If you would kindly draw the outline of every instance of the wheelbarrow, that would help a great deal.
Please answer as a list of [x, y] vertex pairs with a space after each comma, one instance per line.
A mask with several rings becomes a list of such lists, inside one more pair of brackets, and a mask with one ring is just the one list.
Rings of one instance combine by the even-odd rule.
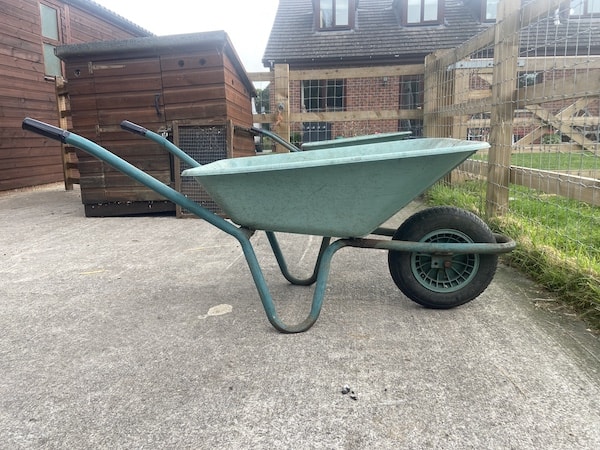
[[[405, 139], [404, 133], [396, 133], [345, 139], [322, 143], [309, 151], [301, 151], [276, 135], [267, 134], [292, 151], [287, 153], [227, 159], [201, 165], [164, 137], [128, 121], [121, 122], [122, 128], [154, 141], [190, 166], [181, 176], [195, 177], [225, 213], [226, 219], [212, 212], [95, 143], [74, 133], [27, 117], [22, 128], [78, 148], [91, 154], [237, 239], [240, 243], [267, 317], [274, 328], [283, 333], [305, 332], [317, 321], [322, 307], [333, 255], [342, 248], [351, 247], [387, 250], [389, 271], [396, 285], [410, 299], [428, 308], [446, 309], [465, 304], [480, 295], [493, 279], [499, 254], [512, 251], [517, 244], [506, 236], [492, 232], [482, 220], [472, 213], [453, 207], [435, 207], [416, 212], [396, 229], [381, 227], [385, 222], [429, 187], [475, 152], [488, 147], [488, 143], [442, 138]], [[265, 232], [282, 274], [291, 283], [297, 285], [315, 285], [310, 311], [305, 320], [293, 325], [285, 324], [279, 317], [250, 239], [257, 229]], [[291, 274], [276, 236], [277, 232], [321, 236], [322, 240], [312, 274], [304, 279]]]

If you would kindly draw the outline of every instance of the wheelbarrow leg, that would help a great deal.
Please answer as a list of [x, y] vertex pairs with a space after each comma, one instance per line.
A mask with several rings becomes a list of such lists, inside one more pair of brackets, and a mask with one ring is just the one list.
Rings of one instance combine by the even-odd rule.
[[286, 262], [274, 232], [267, 231], [266, 234], [281, 271], [286, 280], [295, 285], [299, 285], [308, 286], [313, 284], [317, 279], [318, 273], [322, 260], [323, 254], [331, 241], [331, 237], [323, 237], [320, 248], [312, 275], [308, 278], [302, 279], [295, 277], [290, 273]]
[[275, 306], [253, 248], [249, 239], [238, 239], [241, 245], [264, 308], [267, 317], [272, 326], [280, 332], [285, 333], [298, 333], [306, 331], [313, 326], [319, 316], [322, 306], [332, 258], [336, 251], [348, 245], [348, 242], [344, 240], [338, 240], [328, 245], [320, 254], [320, 260], [317, 271], [316, 284], [309, 314], [305, 320], [295, 325], [286, 325], [277, 315]]

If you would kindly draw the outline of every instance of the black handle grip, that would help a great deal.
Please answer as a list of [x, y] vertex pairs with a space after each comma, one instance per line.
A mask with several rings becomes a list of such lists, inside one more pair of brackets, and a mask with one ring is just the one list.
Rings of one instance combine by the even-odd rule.
[[29, 118], [25, 118], [22, 123], [22, 129], [33, 132], [51, 139], [66, 143], [66, 140], [70, 133], [67, 131], [55, 126], [33, 119]]
[[121, 128], [125, 130], [139, 135], [144, 136], [148, 130], [145, 128], [141, 126], [126, 120], [125, 120], [120, 123]]

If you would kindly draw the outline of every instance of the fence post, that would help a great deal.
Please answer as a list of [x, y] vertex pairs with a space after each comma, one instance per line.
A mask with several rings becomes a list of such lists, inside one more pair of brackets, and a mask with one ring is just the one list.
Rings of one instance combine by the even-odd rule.
[[[465, 103], [469, 100], [470, 84], [470, 69], [461, 69], [457, 68], [453, 70], [454, 76], [454, 83], [453, 104], [460, 104]], [[451, 137], [459, 139], [468, 139], [468, 131], [467, 122], [470, 116], [466, 115], [458, 115], [452, 117], [452, 132]]]
[[440, 66], [439, 56], [441, 52], [437, 51], [430, 54], [425, 57], [424, 72], [424, 103], [423, 107], [424, 119], [424, 136], [429, 137], [448, 137], [448, 119], [439, 115], [437, 112], [443, 106], [448, 105], [447, 76], [445, 69]]
[[[276, 64], [274, 68], [275, 97], [274, 106], [274, 111], [276, 115], [276, 120], [273, 126], [273, 131], [280, 136], [289, 142], [290, 140], [290, 116], [289, 93], [290, 89], [289, 70], [289, 65], [285, 64]], [[289, 150], [277, 143], [275, 152], [288, 152]]]
[[494, 59], [492, 93], [493, 103], [491, 113], [490, 147], [488, 162], [488, 177], [486, 197], [486, 217], [494, 217], [502, 214], [508, 210], [510, 173], [510, 162], [512, 150], [513, 130], [513, 120], [515, 105], [513, 95], [517, 87], [517, 76], [519, 52], [520, 16], [519, 11], [521, 4], [520, 0], [501, 0], [498, 5], [494, 44]]
[[[424, 67], [424, 135], [426, 137], [450, 137], [452, 132], [452, 119], [441, 115], [437, 112], [445, 106], [452, 104], [453, 84], [452, 76], [441, 63], [440, 56], [444, 52], [436, 51], [426, 56]], [[446, 175], [440, 181], [449, 185], [452, 183], [452, 171]]]

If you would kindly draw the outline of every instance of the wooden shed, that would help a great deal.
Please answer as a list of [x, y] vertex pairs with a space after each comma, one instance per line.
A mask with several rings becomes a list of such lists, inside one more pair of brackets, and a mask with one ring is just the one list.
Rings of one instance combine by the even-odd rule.
[[[254, 155], [254, 143], [251, 135], [240, 130], [252, 126], [251, 100], [255, 91], [226, 33], [222, 31], [98, 42], [57, 47], [56, 54], [65, 62], [73, 131], [94, 141], [143, 170], [212, 209], [211, 201], [192, 180], [181, 180], [179, 173], [185, 168], [162, 148], [148, 140], [121, 130], [120, 121], [127, 119], [154, 131], [168, 134], [177, 145], [201, 163], [232, 157]], [[159, 195], [94, 158], [78, 152], [82, 200], [87, 216], [109, 216], [172, 211], [177, 208]]]

